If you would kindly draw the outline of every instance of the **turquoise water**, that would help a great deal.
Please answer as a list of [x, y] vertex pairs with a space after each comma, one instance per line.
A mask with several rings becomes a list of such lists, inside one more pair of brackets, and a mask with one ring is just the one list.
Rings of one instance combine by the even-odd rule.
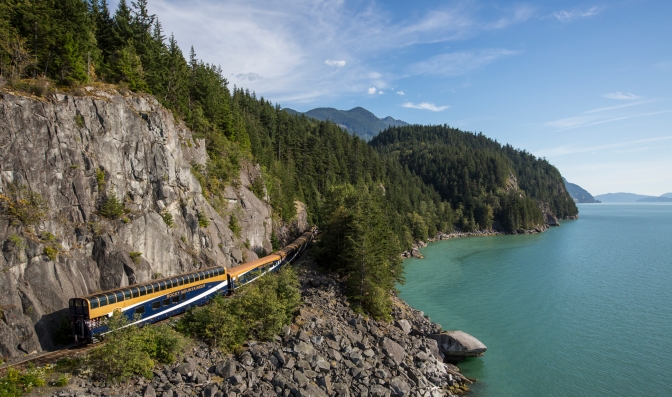
[[657, 204], [579, 205], [580, 220], [563, 222], [561, 226], [536, 235], [464, 238], [433, 243], [421, 251], [426, 259], [406, 259], [406, 285], [400, 287], [400, 296], [415, 308], [422, 310], [445, 329], [460, 329], [475, 336], [489, 348], [484, 357], [465, 360], [459, 366], [466, 375], [479, 380], [472, 388], [474, 396], [672, 396], [672, 205]]

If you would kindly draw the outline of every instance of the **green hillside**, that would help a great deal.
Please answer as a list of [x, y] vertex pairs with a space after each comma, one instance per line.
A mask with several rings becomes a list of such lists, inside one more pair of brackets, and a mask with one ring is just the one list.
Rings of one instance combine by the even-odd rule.
[[394, 159], [420, 177], [428, 184], [434, 187], [444, 200], [448, 200], [458, 215], [457, 226], [463, 229], [490, 228], [496, 221], [506, 230], [511, 231], [533, 227], [543, 222], [542, 206], [559, 218], [578, 214], [578, 210], [565, 188], [559, 171], [545, 160], [539, 159], [523, 150], [517, 150], [509, 145], [503, 146], [484, 135], [465, 132], [446, 126], [412, 126], [390, 128], [372, 139], [371, 145], [387, 158]]

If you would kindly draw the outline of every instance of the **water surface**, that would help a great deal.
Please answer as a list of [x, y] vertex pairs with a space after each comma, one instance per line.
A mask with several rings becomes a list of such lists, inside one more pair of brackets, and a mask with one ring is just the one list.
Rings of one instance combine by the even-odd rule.
[[401, 297], [414, 307], [423, 311], [446, 329], [460, 329], [475, 336], [489, 348], [484, 357], [465, 360], [460, 366], [465, 375], [480, 379], [471, 389], [480, 396], [672, 396], [672, 333], [672, 205], [658, 204], [579, 204], [580, 220], [568, 221], [542, 234], [531, 235], [464, 238], [433, 243], [421, 251], [426, 258], [405, 260], [407, 285], [400, 287]]

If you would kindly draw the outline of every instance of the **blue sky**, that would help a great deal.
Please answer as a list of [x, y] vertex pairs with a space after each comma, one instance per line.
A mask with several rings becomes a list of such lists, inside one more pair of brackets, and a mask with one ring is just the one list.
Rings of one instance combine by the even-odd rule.
[[263, 1], [259, 0], [189, 1], [150, 0], [150, 10], [158, 15], [167, 33], [173, 32], [186, 55], [193, 44], [199, 58], [220, 65], [230, 84], [245, 87], [274, 102], [303, 112], [316, 107], [333, 107], [346, 110], [361, 105], [380, 117], [391, 116], [414, 124], [447, 124], [469, 131], [475, 131], [548, 159], [570, 181], [578, 184], [594, 194], [623, 191], [655, 195], [672, 191], [672, 0], [504, 2], [474, 1]]

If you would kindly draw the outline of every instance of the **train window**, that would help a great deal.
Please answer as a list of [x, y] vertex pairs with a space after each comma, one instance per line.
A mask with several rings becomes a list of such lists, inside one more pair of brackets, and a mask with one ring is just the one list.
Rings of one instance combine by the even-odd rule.
[[175, 303], [179, 302], [180, 300], [180, 295], [176, 295], [172, 297], [172, 302]]
[[124, 293], [125, 300], [127, 300], [131, 299], [131, 290], [125, 290]]
[[153, 283], [151, 286], [152, 289], [154, 293], [159, 292], [159, 284], [157, 283]]
[[166, 283], [162, 281], [163, 282], [159, 282], [159, 286], [161, 292], [162, 291], [166, 289]]
[[159, 301], [155, 301], [157, 302], [152, 303], [152, 309], [155, 310], [160, 308], [161, 306], [161, 302]]
[[135, 308], [135, 314], [143, 314], [145, 311], [145, 307], [143, 306], [139, 306]]
[[124, 293], [121, 291], [116, 293], [117, 302], [121, 302], [124, 301]]
[[139, 289], [139, 295], [142, 296], [146, 295], [147, 293], [146, 287], [145, 286], [141, 286], [137, 288]]
[[134, 298], [140, 297], [139, 296], [139, 292], [138, 288], [135, 288], [135, 287], [131, 289], [133, 299]]
[[180, 286], [182, 286], [184, 281], [183, 278], [179, 278], [177, 281], [177, 285]]
[[165, 299], [164, 299], [162, 303], [164, 305], [162, 306], [166, 306], [170, 305], [171, 301], [171, 299], [169, 298]]
[[108, 304], [106, 296], [99, 296], [98, 299], [100, 301], [100, 305], [101, 307], [106, 305]]
[[91, 309], [94, 309], [99, 307], [99, 303], [98, 298], [92, 298], [89, 300]]
[[166, 283], [166, 289], [172, 288], [172, 280], [167, 280]]
[[107, 295], [108, 304], [112, 304], [116, 303], [116, 295], [113, 293]]
[[195, 277], [192, 273], [192, 275], [189, 275], [189, 283], [193, 283], [195, 281]]
[[181, 294], [181, 299], [182, 301], [186, 300], [186, 294]]

